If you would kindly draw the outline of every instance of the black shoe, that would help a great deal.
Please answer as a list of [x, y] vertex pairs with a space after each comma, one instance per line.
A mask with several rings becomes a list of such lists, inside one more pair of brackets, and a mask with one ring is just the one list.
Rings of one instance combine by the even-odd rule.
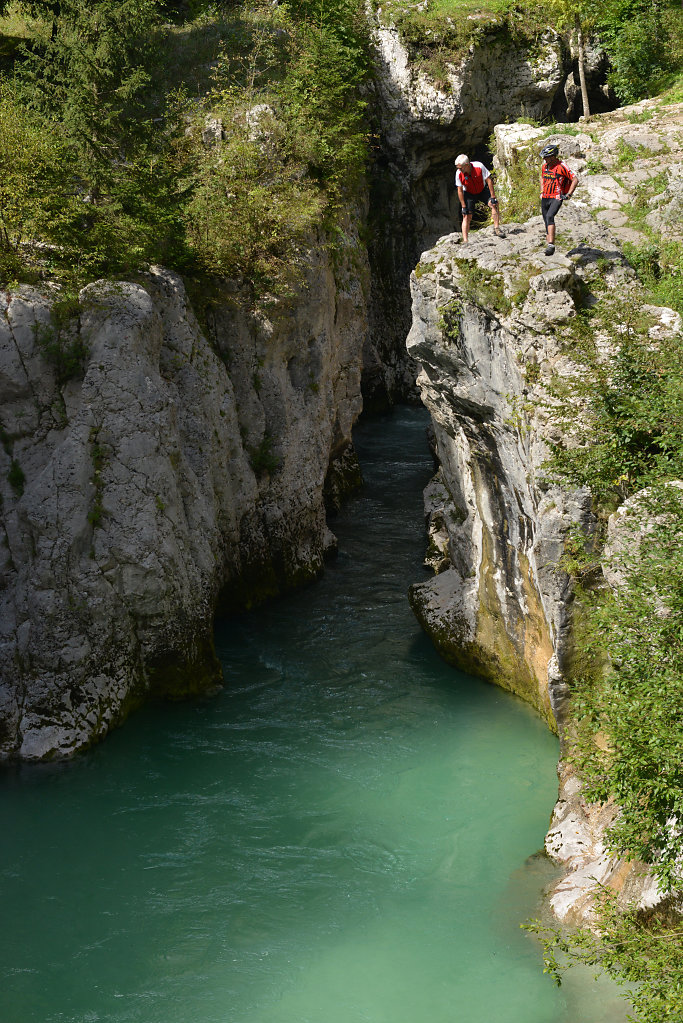
[[544, 255], [545, 254], [546, 256], [550, 256], [554, 254], [555, 250], [555, 245], [550, 243], [549, 242], [546, 246]]
[[505, 238], [505, 233], [500, 227], [496, 227], [495, 229], [494, 227], [494, 233], [496, 237], [501, 238]]

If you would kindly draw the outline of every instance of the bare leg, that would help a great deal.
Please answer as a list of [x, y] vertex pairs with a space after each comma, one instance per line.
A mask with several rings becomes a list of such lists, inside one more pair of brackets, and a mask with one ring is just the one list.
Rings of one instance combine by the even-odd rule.
[[547, 225], [547, 240], [549, 244], [554, 244], [555, 240], [555, 223]]
[[472, 219], [473, 214], [469, 213], [462, 217], [462, 232], [463, 242], [467, 242], [468, 240], [469, 229]]

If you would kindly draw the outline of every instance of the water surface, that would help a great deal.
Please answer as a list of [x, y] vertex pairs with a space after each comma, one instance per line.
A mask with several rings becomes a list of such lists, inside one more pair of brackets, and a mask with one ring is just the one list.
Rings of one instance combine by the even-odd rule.
[[226, 689], [213, 701], [146, 708], [96, 750], [68, 765], [14, 769], [0, 778], [0, 1019], [5, 1023], [553, 1023], [601, 1023], [623, 1018], [611, 988], [582, 979], [559, 992], [541, 971], [538, 946], [517, 925], [533, 912], [552, 869], [538, 853], [556, 793], [557, 743], [531, 709], [504, 692], [455, 672], [441, 661], [409, 612], [406, 588], [423, 575], [422, 489], [432, 470], [421, 412], [405, 409], [365, 423], [358, 433], [366, 485], [332, 524], [340, 540], [340, 555], [318, 584], [248, 616], [219, 623], [216, 642], [225, 667]]

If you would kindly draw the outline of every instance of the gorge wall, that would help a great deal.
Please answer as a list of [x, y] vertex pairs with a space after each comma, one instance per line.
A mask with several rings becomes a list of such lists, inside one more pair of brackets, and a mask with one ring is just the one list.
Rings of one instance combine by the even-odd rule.
[[[577, 339], [571, 329], [580, 307], [594, 309], [614, 296], [635, 303], [634, 273], [623, 256], [617, 234], [627, 240], [635, 237], [626, 212], [638, 188], [651, 180], [656, 191], [648, 217], [673, 227], [675, 197], [665, 182], [657, 186], [662, 148], [669, 152], [675, 174], [680, 160], [681, 105], [651, 113], [647, 129], [633, 125], [629, 117], [643, 116], [643, 104], [633, 111], [621, 111], [593, 122], [591, 134], [554, 135], [569, 163], [584, 174], [575, 199], [561, 210], [558, 250], [546, 257], [542, 217], [506, 226], [506, 238], [496, 238], [491, 227], [476, 232], [464, 246], [460, 234], [448, 234], [423, 255], [412, 277], [413, 319], [407, 347], [419, 366], [418, 387], [433, 420], [440, 469], [424, 495], [430, 538], [427, 560], [436, 573], [431, 581], [413, 586], [410, 600], [419, 619], [447, 661], [516, 693], [536, 708], [565, 741], [569, 727], [567, 675], [578, 650], [573, 625], [574, 591], [562, 561], [577, 526], [582, 537], [596, 536], [590, 491], [556, 485], [546, 469], [551, 444], [572, 445], [571, 427], [554, 414], [559, 400], [553, 383], [581, 372], [572, 355]], [[545, 844], [549, 854], [568, 869], [550, 895], [551, 906], [561, 920], [590, 923], [595, 881], [616, 888], [624, 905], [633, 902], [645, 910], [660, 901], [656, 883], [641, 863], [623, 863], [606, 848], [605, 832], [619, 810], [616, 806], [587, 804], [573, 768], [560, 762], [560, 795]], [[524, 125], [499, 125], [496, 161], [504, 181], [506, 169], [548, 141], [549, 131]], [[647, 306], [651, 343], [681, 329], [681, 318], [670, 309]], [[619, 183], [608, 172], [629, 132], [639, 139], [640, 157]], [[588, 173], [588, 159], [602, 156], [598, 172]], [[603, 337], [604, 359], [609, 357], [609, 342]], [[608, 585], [615, 585], [614, 575], [606, 570]]]
[[[494, 125], [524, 116], [542, 122], [552, 115], [568, 120], [574, 113], [577, 75], [574, 58], [559, 35], [550, 29], [537, 41], [511, 36], [507, 26], [496, 23], [483, 28], [464, 55], [455, 56], [441, 83], [436, 83], [412, 58], [396, 27], [371, 14], [378, 72], [371, 97], [377, 123], [377, 137], [370, 182], [369, 254], [372, 273], [371, 332], [363, 388], [366, 405], [414, 392], [415, 364], [406, 361], [404, 342], [411, 325], [409, 277], [422, 252], [459, 225], [459, 209], [454, 184], [454, 159], [461, 151], [477, 158], [486, 157]], [[611, 102], [605, 83], [605, 55], [590, 51], [588, 75], [592, 101], [602, 110]]]
[[342, 240], [312, 239], [306, 279], [296, 294], [258, 303], [227, 281], [219, 293], [187, 295], [181, 278], [158, 268], [136, 283], [89, 285], [72, 315], [65, 315], [57, 289], [23, 287], [5, 295], [0, 335], [2, 550], [0, 573], [0, 758], [39, 759], [68, 756], [99, 739], [148, 694], [181, 695], [209, 691], [221, 682], [211, 639], [215, 607], [244, 608], [315, 577], [335, 542], [324, 515], [358, 479], [351, 430], [361, 409], [415, 393], [415, 367], [404, 347], [410, 321], [409, 275], [422, 249], [453, 227], [452, 161], [458, 150], [484, 145], [496, 121], [522, 108], [542, 118], [562, 96], [571, 60], [552, 33], [534, 53], [494, 32], [479, 40], [451, 74], [448, 88], [438, 88], [412, 67], [394, 28], [373, 21], [378, 71], [370, 96], [379, 142], [369, 182], [369, 213], [350, 211]]
[[222, 681], [212, 639], [215, 606], [244, 608], [315, 577], [335, 540], [326, 525], [325, 501], [337, 502], [345, 485], [357, 481], [358, 471], [351, 443], [352, 426], [359, 413], [362, 342], [367, 332], [367, 269], [354, 241], [334, 271], [327, 253], [313, 250], [302, 294], [251, 311], [239, 292], [224, 294], [204, 308], [204, 330], [197, 321], [180, 278], [159, 268], [138, 284], [93, 284], [81, 293], [79, 313], [60, 331], [63, 351], [78, 342], [85, 354], [82, 376], [65, 381], [45, 347], [56, 335], [50, 296], [25, 287], [6, 297], [0, 329], [0, 398], [2, 402], [3, 444], [0, 457], [3, 520], [0, 663], [2, 668], [0, 756], [33, 759], [69, 755], [101, 737], [147, 694], [180, 695], [209, 691]]

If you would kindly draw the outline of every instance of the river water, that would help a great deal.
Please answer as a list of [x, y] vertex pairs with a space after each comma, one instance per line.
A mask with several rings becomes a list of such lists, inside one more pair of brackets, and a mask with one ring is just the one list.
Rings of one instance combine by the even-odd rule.
[[425, 416], [418, 410], [401, 409], [360, 426], [357, 440], [367, 484], [333, 523], [340, 542], [339, 557], [316, 585], [245, 617], [218, 623], [216, 638], [226, 675], [226, 690], [210, 701], [145, 708], [95, 750], [70, 764], [10, 769], [0, 779], [0, 1020], [4, 1023], [424, 1023], [610, 1023], [625, 1017], [613, 989], [581, 976], [559, 990], [541, 972], [539, 947], [518, 925], [536, 912], [541, 889], [554, 869], [538, 855], [556, 792], [557, 741], [528, 707], [502, 691], [455, 672], [440, 660], [412, 616], [406, 598], [407, 585], [423, 577], [422, 491], [433, 469], [425, 441]]

